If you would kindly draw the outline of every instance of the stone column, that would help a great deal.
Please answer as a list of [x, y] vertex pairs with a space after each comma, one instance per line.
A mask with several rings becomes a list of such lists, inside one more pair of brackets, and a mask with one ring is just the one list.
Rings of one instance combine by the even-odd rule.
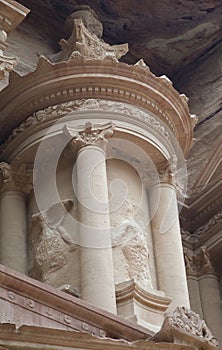
[[175, 307], [180, 306], [190, 307], [187, 282], [185, 268], [180, 230], [176, 191], [174, 185], [174, 175], [168, 167], [161, 175], [161, 181], [152, 186], [149, 192], [149, 196], [151, 216], [152, 231], [153, 235], [155, 256], [157, 269], [157, 274], [159, 289], [165, 292], [166, 296], [171, 297], [172, 301], [169, 309], [175, 309]]
[[27, 248], [26, 246], [27, 234], [26, 211], [25, 194], [24, 190], [27, 189], [27, 183], [25, 183], [25, 179], [22, 174], [17, 173], [6, 163], [0, 163], [0, 262], [4, 265], [25, 274], [27, 270]]
[[194, 311], [199, 314], [202, 319], [203, 315], [201, 303], [199, 286], [199, 282], [196, 263], [196, 255], [195, 255], [190, 251], [186, 248], [184, 248], [184, 257], [186, 270], [188, 287], [190, 300], [191, 308]]
[[110, 229], [109, 205], [105, 155], [104, 146], [107, 141], [106, 137], [112, 136], [113, 130], [113, 126], [109, 124], [93, 130], [91, 124], [87, 123], [84, 131], [77, 131], [66, 126], [65, 132], [69, 134], [71, 138], [71, 147], [76, 153], [76, 147], [80, 147], [78, 154], [76, 163], [77, 171], [77, 190], [79, 205], [79, 227], [81, 254], [81, 293], [82, 299], [94, 305], [116, 314], [115, 286], [113, 270], [112, 249]]
[[209, 253], [206, 247], [202, 246], [199, 255], [199, 282], [201, 302], [203, 311], [203, 317], [209, 327], [213, 332], [213, 333], [219, 342], [222, 343], [222, 336], [221, 332], [222, 328], [222, 302], [220, 292], [219, 280], [212, 265]]

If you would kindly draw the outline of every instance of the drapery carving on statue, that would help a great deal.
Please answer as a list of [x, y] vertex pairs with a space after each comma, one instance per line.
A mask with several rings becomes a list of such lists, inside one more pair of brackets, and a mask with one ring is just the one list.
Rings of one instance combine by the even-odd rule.
[[81, 146], [96, 144], [102, 147], [104, 147], [107, 142], [107, 138], [108, 138], [112, 137], [114, 129], [114, 125], [112, 122], [104, 124], [105, 125], [94, 125], [90, 122], [87, 122], [84, 129], [80, 131], [68, 125], [65, 125], [63, 129], [64, 133], [71, 139], [71, 147], [76, 145]]
[[67, 254], [74, 251], [78, 248], [78, 244], [73, 240], [71, 234], [65, 229], [63, 224], [66, 217], [72, 208], [73, 204], [72, 200], [66, 200], [59, 203], [53, 204], [49, 209], [32, 216], [32, 226], [37, 225], [37, 230], [35, 230], [34, 237], [31, 237], [30, 247], [31, 251], [30, 254], [32, 257], [30, 264], [30, 275], [35, 278], [44, 281], [51, 282], [55, 276], [55, 272], [64, 268], [67, 264]]
[[205, 321], [200, 318], [199, 314], [197, 314], [193, 311], [183, 306], [179, 307], [177, 307], [174, 311], [172, 315], [167, 316], [165, 321], [164, 322], [163, 328], [168, 328], [166, 327], [172, 326], [183, 330], [187, 332], [202, 338], [207, 342], [212, 345], [217, 346], [218, 342], [211, 332], [207, 326]]
[[15, 190], [20, 191], [24, 193], [29, 193], [32, 189], [32, 176], [31, 172], [28, 172], [27, 169], [26, 164], [22, 164], [16, 169], [15, 169], [9, 164], [1, 161], [0, 166], [0, 191]]
[[119, 227], [114, 229], [112, 233], [112, 244], [114, 256], [114, 270], [115, 278], [117, 283], [123, 282], [118, 275], [117, 270], [118, 264], [120, 264], [121, 255], [122, 255], [125, 273], [125, 278], [128, 280], [133, 280], [139, 283], [144, 287], [149, 289], [153, 289], [149, 267], [149, 255], [147, 243], [147, 239], [146, 234], [140, 223], [133, 217], [124, 219]]

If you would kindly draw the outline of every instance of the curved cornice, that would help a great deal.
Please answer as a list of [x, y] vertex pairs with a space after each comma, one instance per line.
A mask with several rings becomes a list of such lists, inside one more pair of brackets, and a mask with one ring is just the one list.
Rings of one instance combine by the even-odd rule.
[[73, 56], [70, 60], [54, 64], [49, 62], [46, 58], [41, 57], [36, 70], [28, 75], [21, 77], [14, 73], [10, 77], [10, 85], [0, 93], [0, 121], [2, 126], [0, 133], [1, 142], [9, 136], [10, 132], [34, 112], [52, 105], [77, 99], [97, 98], [129, 103], [146, 109], [158, 117], [166, 124], [176, 137], [184, 154], [187, 155], [191, 146], [193, 135], [194, 119], [189, 113], [186, 97], [178, 93], [173, 87], [170, 81], [165, 77], [157, 77], [150, 72], [149, 68], [141, 62], [133, 66], [107, 59], [101, 61], [83, 58], [81, 55]]

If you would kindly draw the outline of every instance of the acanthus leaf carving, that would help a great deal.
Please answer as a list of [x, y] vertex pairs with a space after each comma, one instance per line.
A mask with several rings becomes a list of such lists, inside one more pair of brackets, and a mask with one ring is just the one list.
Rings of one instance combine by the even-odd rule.
[[204, 340], [211, 345], [216, 346], [219, 344], [217, 340], [212, 334], [210, 330], [207, 326], [205, 321], [200, 318], [199, 314], [198, 314], [191, 310], [183, 306], [179, 306], [174, 310], [173, 314], [166, 317], [165, 324], [169, 324], [169, 325], [187, 332], [193, 335], [200, 337]]
[[215, 270], [212, 264], [210, 255], [206, 246], [202, 246], [199, 252], [195, 254], [190, 251], [186, 248], [184, 248], [184, 257], [185, 265], [187, 276], [196, 276], [198, 277], [208, 273], [216, 275], [215, 274]]
[[77, 144], [80, 146], [90, 145], [95, 144], [102, 146], [107, 143], [107, 138], [108, 138], [112, 137], [114, 129], [114, 124], [111, 122], [107, 123], [103, 125], [92, 125], [92, 123], [91, 122], [87, 122], [84, 129], [80, 131], [68, 125], [65, 125], [63, 129], [64, 133], [71, 139], [71, 143]]
[[113, 45], [113, 46], [106, 43], [101, 39], [100, 39], [86, 28], [81, 18], [77, 18], [73, 20], [73, 31], [71, 35], [68, 40], [60, 39], [60, 44], [62, 51], [50, 57], [51, 61], [56, 62], [64, 60], [73, 59], [77, 56], [82, 56], [86, 58], [99, 60], [99, 61], [107, 59], [117, 61], [128, 52], [128, 44]]

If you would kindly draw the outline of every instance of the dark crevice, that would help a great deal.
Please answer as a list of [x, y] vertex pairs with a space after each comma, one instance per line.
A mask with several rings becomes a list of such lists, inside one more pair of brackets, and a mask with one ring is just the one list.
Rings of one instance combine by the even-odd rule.
[[220, 112], [222, 111], [222, 107], [219, 108], [207, 117], [201, 121], [197, 124], [196, 129], [202, 125], [206, 122], [213, 118], [214, 117]]
[[181, 19], [186, 20], [193, 20], [193, 17], [191, 16], [184, 16], [182, 17], [181, 18]]
[[200, 55], [199, 55], [198, 59], [199, 59], [205, 56], [209, 53], [214, 50], [215, 46], [216, 48], [221, 42], [222, 44], [222, 39], [218, 41], [208, 48]]
[[200, 10], [200, 11], [208, 13], [212, 13], [215, 9], [216, 8], [207, 8], [209, 9]]

